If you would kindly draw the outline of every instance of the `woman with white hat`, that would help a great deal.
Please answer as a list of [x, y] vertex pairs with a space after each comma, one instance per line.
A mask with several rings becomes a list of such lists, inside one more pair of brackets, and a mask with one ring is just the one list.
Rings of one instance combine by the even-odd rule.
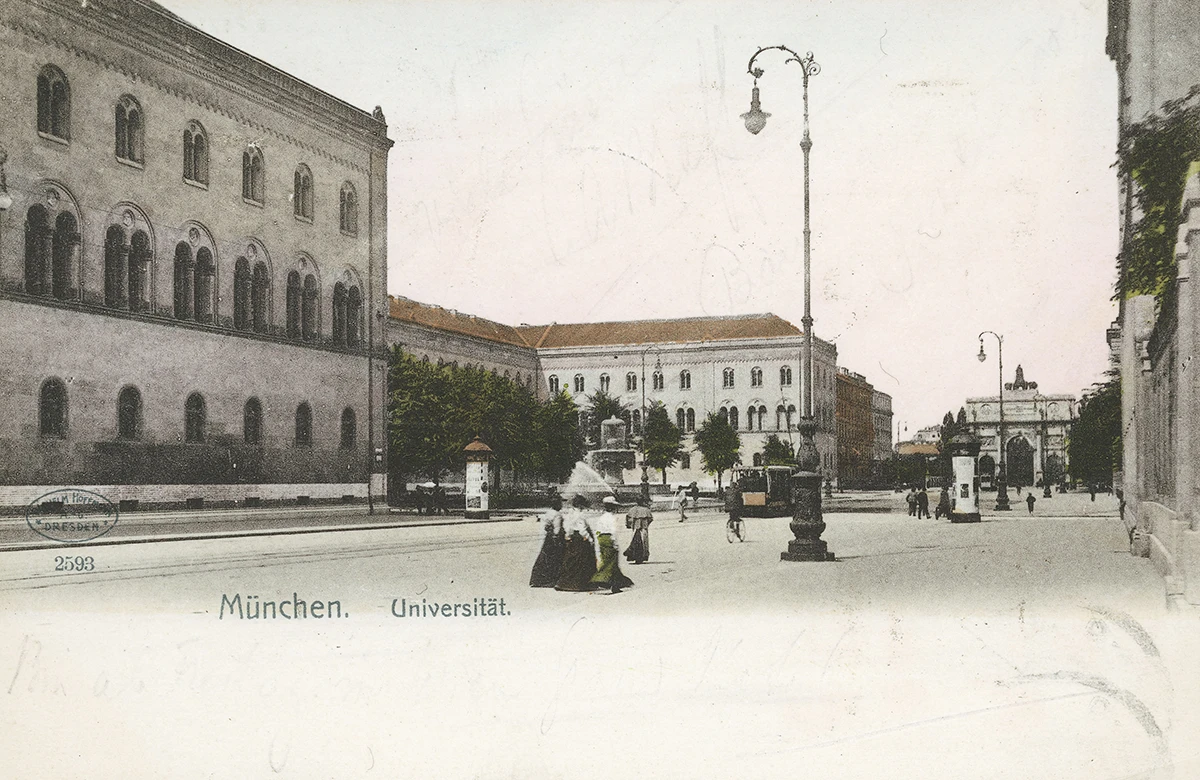
[[619, 506], [614, 496], [608, 495], [601, 500], [605, 511], [591, 522], [595, 535], [597, 570], [590, 580], [595, 586], [609, 589], [613, 593], [617, 593], [634, 583], [621, 572], [619, 565], [619, 548], [616, 537], [617, 519], [614, 512]]

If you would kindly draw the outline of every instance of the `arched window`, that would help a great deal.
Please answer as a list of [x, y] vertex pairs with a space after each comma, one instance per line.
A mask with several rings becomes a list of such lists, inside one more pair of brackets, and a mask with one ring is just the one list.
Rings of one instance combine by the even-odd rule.
[[728, 409], [727, 407], [721, 407], [718, 411], [718, 415], [724, 422], [728, 423], [729, 418]]
[[734, 369], [730, 367], [726, 367], [723, 371], [723, 388], [734, 388]]
[[37, 81], [37, 128], [39, 132], [66, 141], [70, 140], [70, 92], [68, 82], [63, 72], [53, 65], [45, 65], [39, 74]]
[[747, 410], [747, 431], [753, 431], [755, 428], [755, 420], [756, 416], [755, 407], [751, 406]]
[[346, 320], [345, 324], [346, 330], [346, 344], [351, 347], [357, 347], [361, 345], [362, 337], [361, 323], [362, 319], [362, 296], [358, 286], [351, 286], [347, 293]]
[[144, 311], [150, 308], [148, 297], [148, 284], [151, 255], [151, 248], [149, 236], [143, 230], [136, 230], [132, 236], [128, 252], [128, 284], [127, 291], [129, 311]]
[[142, 423], [142, 399], [139, 391], [133, 387], [125, 387], [119, 392], [118, 403], [117, 437], [122, 440], [136, 440], [140, 438]]
[[579, 394], [585, 392], [585, 380], [583, 374], [576, 374], [574, 378], [574, 393]]
[[664, 374], [660, 371], [655, 371], [652, 376], [652, 386], [653, 390], [658, 390], [660, 391], [664, 389]]
[[786, 411], [786, 424], [788, 430], [792, 430], [794, 424], [796, 413], [796, 407], [793, 405], [788, 405]]
[[681, 431], [686, 431], [686, 414], [685, 409], [681, 408], [676, 411], [676, 426]]
[[680, 390], [689, 390], [691, 386], [691, 378], [690, 371], [685, 369], [680, 372]]
[[342, 186], [340, 194], [339, 221], [341, 231], [348, 235], [357, 235], [358, 202], [355, 187], [349, 182], [345, 182]]
[[313, 219], [313, 181], [311, 172], [306, 165], [302, 164], [294, 171], [294, 187], [293, 196], [294, 216], [308, 220]]
[[67, 395], [66, 388], [61, 380], [53, 378], [45, 381], [42, 385], [39, 395], [39, 432], [42, 437], [64, 438], [66, 434], [67, 422]]
[[295, 445], [299, 447], [308, 447], [312, 446], [312, 418], [311, 409], [308, 403], [303, 402], [296, 408], [295, 419]]
[[251, 283], [251, 307], [252, 329], [256, 332], [265, 334], [268, 330], [268, 304], [270, 292], [269, 274], [265, 263], [260, 262], [255, 265]]
[[729, 410], [729, 416], [728, 418], [730, 427], [736, 431], [739, 425], [739, 415], [737, 407], [731, 407]]
[[144, 162], [143, 156], [144, 126], [142, 109], [136, 99], [129, 95], [124, 95], [118, 101], [115, 108], [115, 154], [118, 159], [140, 164]]
[[64, 300], [76, 296], [73, 287], [74, 270], [77, 248], [80, 242], [76, 219], [72, 213], [64, 211], [57, 216], [52, 242], [51, 294], [57, 299]]
[[754, 453], [752, 458], [753, 466], [758, 467], [763, 465], [763, 456], [761, 452], [757, 453]]
[[185, 406], [185, 443], [203, 443], [205, 439], [206, 413], [206, 405], [203, 396], [199, 393], [193, 393], [188, 396]]
[[287, 277], [286, 302], [286, 325], [287, 335], [292, 338], [300, 338], [301, 331], [302, 288], [299, 273], [295, 271], [290, 271]]
[[631, 430], [639, 434], [641, 433], [641, 427], [642, 423], [641, 416], [641, 411], [634, 409], [631, 416], [632, 422]]
[[208, 143], [206, 134], [203, 127], [197, 121], [191, 121], [184, 131], [183, 138], [183, 176], [186, 181], [208, 185]]
[[599, 383], [601, 392], [608, 393], [610, 388], [610, 377], [606, 372], [600, 375]]
[[215, 319], [215, 266], [211, 252], [207, 247], [201, 247], [196, 254], [194, 289], [194, 314], [197, 322], [212, 323]]
[[776, 430], [782, 430], [784, 429], [786, 414], [786, 408], [782, 405], [778, 405], [776, 412]]
[[243, 429], [244, 443], [254, 445], [262, 444], [263, 424], [263, 415], [261, 403], [258, 399], [252, 397], [245, 403], [243, 418]]
[[761, 387], [763, 379], [762, 369], [759, 367], [755, 367], [751, 369], [751, 387]]
[[686, 415], [687, 431], [692, 433], [695, 429], [695, 410], [688, 407]]
[[356, 416], [353, 408], [348, 407], [343, 410], [341, 420], [341, 432], [340, 445], [342, 449], [347, 450], [353, 449], [356, 445], [357, 428], [356, 427]]
[[785, 365], [780, 368], [780, 382], [782, 387], [790, 387], [792, 384], [792, 371], [791, 367]]
[[129, 304], [126, 289], [127, 281], [127, 270], [126, 266], [129, 249], [125, 242], [125, 233], [121, 227], [114, 225], [107, 229], [104, 248], [105, 264], [105, 304], [110, 307], [123, 308]]
[[185, 320], [192, 319], [194, 265], [190, 246], [185, 242], [180, 242], [176, 245], [174, 267], [174, 312], [177, 319]]
[[318, 334], [317, 309], [319, 297], [318, 285], [314, 275], [307, 274], [304, 281], [301, 314], [302, 320], [301, 327], [303, 338], [307, 340], [315, 340]]
[[767, 412], [765, 405], [759, 405], [757, 412], [757, 427], [761, 432], [764, 428], [765, 422], [765, 416]]
[[626, 392], [632, 392], [638, 390], [638, 378], [636, 374], [630, 371], [626, 376]]
[[251, 290], [251, 274], [248, 260], [244, 257], [239, 257], [235, 264], [233, 297], [234, 327], [240, 330], [246, 330], [250, 328]]
[[265, 165], [261, 151], [256, 145], [251, 145], [243, 152], [243, 198], [258, 205], [262, 204], [265, 199]]
[[340, 345], [345, 344], [346, 340], [345, 330], [347, 301], [345, 285], [340, 281], [334, 284], [332, 304], [332, 336], [334, 343]]
[[25, 291], [32, 295], [46, 295], [49, 291], [46, 284], [46, 278], [50, 265], [50, 257], [52, 250], [52, 238], [50, 229], [48, 212], [41, 204], [35, 204], [28, 209], [25, 225]]
[[559, 391], [559, 378], [555, 375], [550, 375], [548, 378], [548, 384], [549, 392], [554, 395], [557, 395]]

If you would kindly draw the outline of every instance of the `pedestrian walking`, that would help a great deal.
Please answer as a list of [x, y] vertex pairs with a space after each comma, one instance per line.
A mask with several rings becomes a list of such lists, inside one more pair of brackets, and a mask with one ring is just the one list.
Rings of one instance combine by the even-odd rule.
[[682, 484], [674, 497], [673, 504], [677, 503], [679, 511], [679, 522], [683, 522], [687, 519], [685, 509], [686, 509], [688, 497], [686, 488]]
[[617, 521], [614, 512], [619, 506], [614, 496], [603, 497], [602, 504], [604, 509], [603, 513], [592, 521], [594, 536], [596, 570], [590, 581], [594, 589], [606, 588], [612, 593], [620, 593], [623, 589], [633, 585], [633, 581], [621, 572], [619, 565], [619, 547], [617, 539]]
[[923, 487], [917, 494], [917, 505], [918, 511], [917, 515], [918, 519], [927, 518], [931, 518], [929, 510], [929, 499], [927, 491]]
[[953, 507], [947, 490], [944, 486], [940, 491], [938, 502], [934, 512], [935, 519], [939, 519], [943, 517], [949, 518]]
[[915, 487], [910, 489], [910, 491], [906, 496], [906, 502], [908, 506], [908, 516], [916, 516], [917, 508], [917, 498]]
[[690, 483], [688, 492], [692, 507], [694, 509], [698, 508], [698, 501], [700, 493], [697, 483], [694, 481]]
[[1034, 505], [1036, 500], [1034, 496], [1032, 491], [1027, 491], [1026, 501], [1028, 509], [1028, 513], [1032, 515], [1034, 511]]
[[563, 505], [561, 497], [555, 496], [551, 501], [551, 508], [540, 517], [543, 534], [543, 541], [541, 549], [532, 569], [530, 580], [530, 587], [555, 587], [560, 577], [565, 543], [563, 527], [564, 517], [561, 510]]
[[649, 545], [648, 530], [653, 518], [652, 512], [645, 497], [639, 497], [636, 504], [632, 507], [627, 515], [626, 524], [627, 529], [631, 529], [633, 534], [630, 544], [624, 553], [625, 558], [633, 564], [640, 564], [646, 562], [649, 557]]
[[594, 546], [594, 535], [585, 513], [591, 503], [585, 496], [577, 495], [572, 500], [572, 509], [564, 516], [563, 529], [565, 537], [564, 551], [560, 573], [555, 589], [561, 591], [591, 591], [594, 587], [590, 581], [596, 572], [596, 558]]
[[1090, 483], [1089, 486], [1090, 499], [1093, 503], [1095, 501], [1096, 493], [1096, 488], [1095, 483]]

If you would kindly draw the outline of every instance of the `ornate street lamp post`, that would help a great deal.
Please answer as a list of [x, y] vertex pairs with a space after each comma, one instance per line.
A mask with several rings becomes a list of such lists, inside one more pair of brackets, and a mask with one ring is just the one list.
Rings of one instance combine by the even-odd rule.
[[1052, 498], [1051, 485], [1047, 468], [1047, 457], [1046, 453], [1048, 433], [1047, 400], [1043, 396], [1040, 412], [1041, 419], [1040, 458], [1040, 465], [1042, 473], [1043, 489], [1043, 498]]
[[801, 368], [803, 393], [802, 414], [798, 427], [800, 438], [796, 455], [798, 470], [791, 479], [794, 502], [793, 519], [790, 527], [795, 537], [781, 555], [783, 561], [828, 561], [834, 557], [820, 537], [826, 526], [822, 519], [820, 489], [823, 476], [819, 473], [820, 459], [814, 440], [817, 425], [813, 415], [813, 319], [811, 313], [811, 255], [809, 158], [812, 145], [809, 129], [808, 90], [809, 78], [821, 72], [810, 51], [802, 56], [788, 47], [780, 45], [759, 48], [750, 59], [747, 72], [754, 78], [750, 111], [742, 115], [747, 130], [756, 135], [764, 129], [769, 114], [761, 110], [758, 81], [765, 71], [755, 65], [758, 56], [767, 51], [778, 50], [788, 55], [785, 64], [794, 63], [801, 65], [803, 84], [803, 136], [800, 144], [803, 152], [804, 192], [804, 312], [802, 320], [804, 332], [804, 345]]
[[996, 483], [998, 492], [996, 507], [996, 511], [1007, 511], [1011, 509], [1007, 493], [1006, 450], [1003, 396], [1004, 390], [1002, 352], [1003, 336], [989, 330], [979, 333], [980, 350], [977, 357], [980, 362], [984, 362], [987, 358], [983, 344], [983, 336], [990, 333], [998, 340], [999, 403], [999, 426], [998, 430], [999, 458], [998, 474]]

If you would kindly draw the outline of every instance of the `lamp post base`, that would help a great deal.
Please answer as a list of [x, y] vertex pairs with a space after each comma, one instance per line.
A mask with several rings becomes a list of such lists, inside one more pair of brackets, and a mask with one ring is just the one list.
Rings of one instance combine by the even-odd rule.
[[[821, 505], [821, 491], [822, 475], [811, 470], [802, 470], [792, 474], [793, 519], [789, 526], [795, 537], [788, 544], [788, 549], [780, 554], [781, 561], [800, 562], [825, 562], [835, 560], [834, 554], [828, 551], [826, 542], [820, 538], [826, 526], [822, 518]], [[808, 461], [816, 462], [815, 446]], [[811, 434], [806, 439], [811, 447]], [[803, 438], [800, 450], [805, 451]], [[807, 462], [798, 458], [803, 466]], [[801, 427], [802, 437], [805, 430]]]

